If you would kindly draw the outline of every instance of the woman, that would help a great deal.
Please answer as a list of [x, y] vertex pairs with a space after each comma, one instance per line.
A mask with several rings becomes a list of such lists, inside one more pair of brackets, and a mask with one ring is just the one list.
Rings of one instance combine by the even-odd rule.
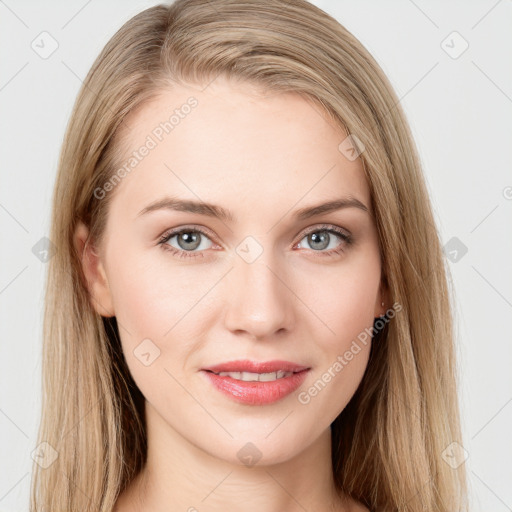
[[447, 464], [446, 452], [461, 442], [456, 385], [451, 310], [443, 257], [416, 149], [398, 100], [383, 72], [358, 40], [326, 13], [304, 1], [180, 0], [171, 5], [151, 7], [131, 19], [113, 36], [95, 62], [79, 94], [64, 141], [55, 188], [51, 238], [59, 250], [50, 262], [45, 314], [43, 414], [39, 434], [42, 458], [34, 465], [31, 510], [101, 511], [220, 510], [444, 511], [467, 510], [464, 465]]

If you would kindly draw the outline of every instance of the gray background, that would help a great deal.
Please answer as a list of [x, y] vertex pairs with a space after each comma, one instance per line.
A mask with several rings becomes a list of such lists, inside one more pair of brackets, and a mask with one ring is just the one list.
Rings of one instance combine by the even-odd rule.
[[[461, 393], [465, 451], [474, 511], [512, 511], [512, 389], [510, 321], [512, 317], [512, 155], [510, 148], [512, 141], [512, 0], [436, 1], [319, 0], [312, 2], [330, 13], [359, 38], [381, 65], [399, 95], [419, 147], [436, 216], [455, 285], [458, 353], [461, 370]], [[42, 306], [46, 266], [31, 249], [48, 234], [51, 197], [64, 129], [81, 82], [104, 44], [124, 22], [141, 10], [157, 3], [138, 0], [45, 2], [0, 0], [0, 61], [1, 155], [0, 221], [2, 242], [0, 273], [0, 511], [27, 511], [32, 452], [35, 448], [40, 402]], [[45, 50], [51, 48], [49, 36], [39, 35], [46, 30], [59, 46], [47, 59], [33, 49], [46, 36]]]

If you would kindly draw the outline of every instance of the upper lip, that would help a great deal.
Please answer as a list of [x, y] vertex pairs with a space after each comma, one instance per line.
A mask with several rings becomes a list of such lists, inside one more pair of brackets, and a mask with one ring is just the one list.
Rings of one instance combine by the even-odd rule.
[[216, 373], [225, 372], [240, 372], [263, 373], [270, 373], [279, 371], [294, 372], [296, 373], [310, 368], [293, 362], [277, 360], [261, 362], [248, 360], [234, 360], [228, 362], [222, 363], [204, 368], [202, 369]]

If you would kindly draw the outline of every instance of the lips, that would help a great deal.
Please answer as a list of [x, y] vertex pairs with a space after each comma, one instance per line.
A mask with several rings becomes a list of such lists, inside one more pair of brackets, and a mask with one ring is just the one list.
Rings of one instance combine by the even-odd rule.
[[209, 371], [217, 374], [223, 372], [239, 372], [262, 373], [269, 373], [281, 371], [286, 372], [292, 372], [297, 373], [309, 369], [309, 367], [293, 362], [281, 360], [277, 360], [261, 362], [246, 360], [235, 360], [203, 368], [203, 370]]
[[[289, 395], [302, 385], [310, 369], [309, 367], [294, 362], [278, 360], [263, 362], [244, 360], [237, 360], [216, 365], [205, 368], [200, 372], [213, 387], [234, 401], [248, 405], [264, 405], [276, 402]], [[256, 380], [249, 378], [257, 376], [248, 374], [260, 374], [260, 379]], [[242, 375], [243, 379], [239, 380]]]

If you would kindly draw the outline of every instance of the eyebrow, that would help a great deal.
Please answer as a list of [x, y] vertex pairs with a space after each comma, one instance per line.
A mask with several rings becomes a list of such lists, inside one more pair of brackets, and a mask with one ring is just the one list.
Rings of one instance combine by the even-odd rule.
[[[165, 197], [150, 204], [141, 210], [137, 216], [139, 216], [162, 209], [192, 213], [220, 219], [224, 221], [233, 222], [234, 218], [233, 214], [229, 211], [220, 206], [200, 201], [188, 200], [184, 200], [171, 197]], [[353, 197], [344, 197], [319, 204], [303, 208], [296, 211], [294, 216], [299, 220], [304, 220], [322, 214], [348, 208], [356, 208], [369, 213], [369, 211], [365, 204]]]

